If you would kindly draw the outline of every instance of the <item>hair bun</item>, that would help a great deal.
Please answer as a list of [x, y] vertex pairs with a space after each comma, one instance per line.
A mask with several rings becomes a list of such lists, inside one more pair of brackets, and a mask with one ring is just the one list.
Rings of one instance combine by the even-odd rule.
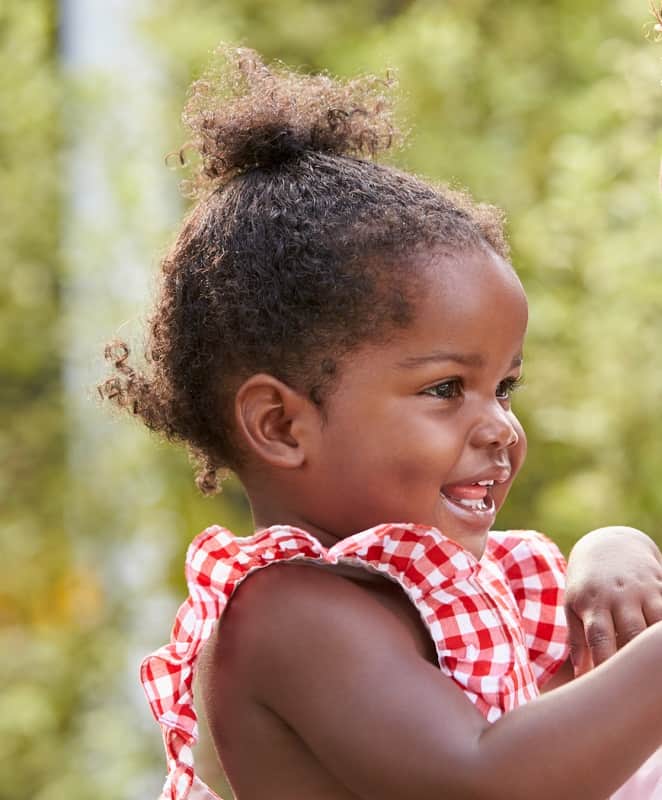
[[194, 193], [225, 182], [238, 173], [256, 167], [273, 167], [309, 151], [343, 155], [371, 156], [390, 147], [396, 134], [390, 96], [394, 81], [389, 75], [382, 79], [370, 76], [342, 82], [324, 74], [306, 75], [288, 69], [280, 63], [267, 67], [255, 51], [221, 45], [215, 52], [215, 58], [202, 77], [191, 85], [182, 120], [193, 136], [180, 154], [190, 147], [200, 155], [198, 172], [193, 182]]

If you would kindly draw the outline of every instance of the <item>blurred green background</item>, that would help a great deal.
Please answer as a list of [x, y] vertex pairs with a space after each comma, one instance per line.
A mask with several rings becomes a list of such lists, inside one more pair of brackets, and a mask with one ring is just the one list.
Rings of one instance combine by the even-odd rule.
[[[623, 522], [641, 527], [662, 541], [662, 413], [662, 301], [661, 244], [662, 198], [656, 181], [662, 146], [662, 48], [645, 39], [646, 0], [452, 1], [150, 0], [5, 0], [0, 8], [0, 298], [0, 367], [2, 371], [0, 455], [2, 578], [0, 585], [0, 800], [140, 800], [158, 796], [164, 772], [159, 737], [137, 684], [137, 665], [143, 654], [164, 642], [184, 588], [182, 566], [186, 544], [197, 531], [216, 521], [245, 533], [250, 526], [240, 488], [230, 480], [221, 496], [208, 501], [197, 494], [186, 455], [153, 439], [135, 423], [114, 418], [95, 401], [94, 385], [103, 375], [102, 348], [118, 331], [139, 345], [153, 275], [186, 205], [177, 192], [181, 175], [165, 168], [163, 156], [184, 141], [178, 120], [186, 88], [219, 40], [241, 43], [305, 69], [325, 69], [344, 76], [395, 68], [399, 74], [402, 116], [413, 132], [397, 163], [424, 176], [452, 181], [507, 210], [515, 264], [529, 293], [532, 312], [526, 359], [526, 385], [515, 401], [531, 443], [528, 463], [500, 519], [500, 526], [541, 528], [568, 550], [579, 534], [602, 524]], [[216, 780], [207, 746], [200, 755], [204, 775]]]

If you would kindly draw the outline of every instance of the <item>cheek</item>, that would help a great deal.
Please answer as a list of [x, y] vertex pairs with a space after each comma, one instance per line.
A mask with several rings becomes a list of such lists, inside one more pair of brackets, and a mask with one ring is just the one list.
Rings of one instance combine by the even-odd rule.
[[511, 463], [513, 468], [513, 476], [517, 473], [522, 466], [526, 457], [528, 446], [526, 435], [522, 425], [514, 414], [512, 416], [512, 423], [518, 437], [518, 443], [511, 449], [510, 454]]
[[526, 435], [522, 426], [518, 419], [511, 413], [511, 423], [516, 432], [518, 437], [518, 443], [509, 449], [509, 457], [512, 471], [511, 475], [511, 479], [507, 485], [501, 486], [495, 490], [493, 496], [498, 509], [501, 508], [507, 497], [514, 481], [525, 460], [527, 451], [527, 440]]

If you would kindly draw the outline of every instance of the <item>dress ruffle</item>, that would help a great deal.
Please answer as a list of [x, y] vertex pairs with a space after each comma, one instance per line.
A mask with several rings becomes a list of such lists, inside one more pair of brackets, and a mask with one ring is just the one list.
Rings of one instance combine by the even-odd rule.
[[189, 595], [178, 611], [169, 643], [146, 658], [141, 665], [141, 678], [153, 715], [162, 727], [169, 774], [161, 797], [167, 800], [219, 800], [218, 796], [195, 776], [192, 749], [199, 736], [192, 687], [196, 661], [237, 588], [252, 572], [283, 561], [301, 560], [356, 566], [373, 571], [399, 584], [418, 611], [434, 643], [440, 667], [490, 721], [538, 695], [540, 685], [567, 657], [566, 626], [562, 600], [565, 566], [560, 552], [548, 539], [534, 532], [490, 533], [485, 553], [480, 560], [434, 528], [409, 524], [387, 524], [370, 529], [339, 541], [329, 549], [303, 530], [287, 526], [273, 526], [246, 538], [238, 538], [222, 527], [212, 526], [194, 539], [187, 552], [186, 571]]

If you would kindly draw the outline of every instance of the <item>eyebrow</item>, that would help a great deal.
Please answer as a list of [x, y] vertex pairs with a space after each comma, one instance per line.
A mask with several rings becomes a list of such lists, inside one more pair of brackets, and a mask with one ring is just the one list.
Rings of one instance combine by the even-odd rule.
[[[425, 355], [409, 357], [398, 363], [400, 367], [411, 369], [436, 363], [446, 362], [450, 361], [464, 366], [478, 368], [483, 367], [485, 363], [484, 357], [480, 354], [468, 353], [460, 353], [436, 351]], [[511, 363], [511, 367], [518, 367], [522, 365], [523, 359], [521, 355], [516, 355]]]

